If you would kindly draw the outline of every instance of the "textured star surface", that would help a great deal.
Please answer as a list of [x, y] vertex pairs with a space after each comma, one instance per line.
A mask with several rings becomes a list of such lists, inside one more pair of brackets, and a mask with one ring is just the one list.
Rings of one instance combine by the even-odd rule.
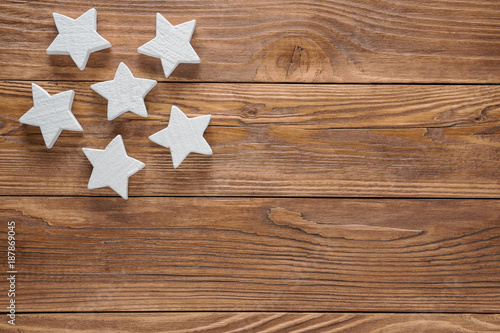
[[150, 140], [162, 146], [170, 149], [174, 168], [177, 168], [182, 162], [191, 152], [206, 155], [212, 155], [212, 151], [209, 145], [204, 138], [203, 134], [207, 127], [211, 119], [211, 115], [207, 115], [193, 118], [188, 118], [177, 106], [172, 106], [168, 127], [150, 136]]
[[36, 126], [40, 127], [46, 146], [49, 150], [54, 144], [63, 130], [80, 131], [84, 131], [71, 111], [73, 100], [75, 94], [73, 90], [65, 91], [52, 96], [42, 88], [36, 84], [32, 83], [33, 102], [34, 106], [21, 117], [19, 121], [24, 124]]
[[128, 199], [128, 178], [146, 166], [145, 164], [138, 160], [128, 156], [121, 135], [117, 135], [108, 145], [104, 150], [87, 148], [82, 148], [84, 153], [93, 166], [93, 170], [88, 185], [89, 190], [108, 186], [125, 199]]
[[108, 120], [112, 120], [126, 112], [130, 111], [142, 117], [147, 117], [148, 115], [144, 99], [147, 94], [157, 83], [157, 81], [148, 79], [135, 78], [129, 68], [122, 62], [119, 66], [113, 80], [90, 85], [92, 89], [108, 100], [108, 113], [107, 111]]
[[200, 59], [190, 43], [191, 38], [195, 28], [196, 22], [195, 20], [190, 21], [174, 26], [167, 20], [161, 14], [157, 13], [156, 28], [156, 37], [150, 41], [138, 48], [139, 53], [154, 57], [161, 59], [162, 66], [166, 77], [169, 77], [173, 70], [177, 67], [179, 63], [200, 63]]
[[66, 16], [57, 13], [53, 13], [54, 20], [59, 34], [45, 51], [49, 54], [70, 55], [73, 60], [79, 69], [82, 70], [86, 67], [90, 53], [111, 47], [111, 44], [102, 37], [96, 32], [97, 20], [97, 14], [95, 9], [91, 9], [86, 12], [76, 19], [72, 19]]

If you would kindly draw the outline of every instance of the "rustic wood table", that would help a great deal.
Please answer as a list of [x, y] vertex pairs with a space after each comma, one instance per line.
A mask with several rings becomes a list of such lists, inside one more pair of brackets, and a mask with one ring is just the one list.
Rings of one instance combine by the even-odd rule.
[[[0, 4], [0, 216], [1, 332], [500, 332], [500, 5], [498, 0], [458, 1], [375, 1], [211, 0], [189, 1], [27, 1], [3, 0]], [[32, 107], [31, 82], [35, 82], [52, 94], [71, 89], [77, 93], [72, 107], [85, 132], [64, 131], [52, 149], [46, 149], [38, 127], [22, 125], [17, 120]], [[58, 34], [51, 14], [55, 12], [75, 18], [94, 6], [98, 14], [97, 30], [113, 47], [91, 55], [86, 69], [80, 72], [68, 55], [49, 55], [44, 51]], [[147, 167], [130, 178], [128, 201], [119, 197], [110, 189], [87, 190], [87, 184], [92, 168], [81, 147], [104, 148], [118, 133], [123, 136], [129, 155], [146, 163]], [[191, 42], [202, 60], [201, 64], [181, 64], [167, 80], [159, 60], [139, 54], [137, 48], [155, 36], [155, 15], [159, 12], [175, 25], [196, 18], [197, 26]], [[212, 156], [191, 154], [178, 169], [173, 169], [169, 151], [147, 139], [167, 125], [172, 104], [178, 106], [190, 117], [213, 114], [205, 136], [214, 151]], [[107, 101], [89, 88], [92, 83], [110, 80], [123, 60], [137, 77], [158, 80], [158, 84], [146, 97], [149, 118], [127, 113], [110, 122], [106, 119]], [[15, 327], [8, 323], [9, 288], [7, 260], [8, 220], [16, 223]]]

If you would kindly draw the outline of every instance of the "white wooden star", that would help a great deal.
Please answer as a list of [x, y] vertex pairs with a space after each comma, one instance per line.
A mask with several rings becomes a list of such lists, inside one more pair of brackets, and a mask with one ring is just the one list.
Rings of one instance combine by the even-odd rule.
[[18, 120], [23, 124], [31, 125], [40, 127], [46, 146], [49, 150], [54, 144], [63, 130], [78, 131], [84, 131], [71, 111], [71, 109], [75, 93], [73, 90], [65, 91], [52, 96], [46, 91], [35, 83], [32, 83], [32, 90], [34, 106]]
[[84, 153], [94, 167], [88, 185], [88, 189], [94, 189], [108, 186], [125, 199], [128, 199], [128, 178], [146, 166], [145, 164], [138, 160], [128, 156], [121, 135], [117, 135], [104, 150], [87, 148], [82, 148]]
[[111, 47], [111, 44], [102, 37], [96, 31], [97, 21], [96, 10], [92, 8], [76, 19], [72, 19], [66, 16], [57, 13], [53, 13], [54, 20], [59, 34], [47, 49], [47, 54], [67, 55], [69, 54], [79, 69], [83, 70], [87, 63], [90, 53]]
[[179, 63], [200, 63], [200, 59], [190, 43], [191, 38], [195, 28], [196, 22], [195, 20], [190, 21], [174, 26], [160, 14], [157, 12], [156, 29], [156, 37], [138, 48], [139, 53], [158, 58], [160, 58], [165, 75], [167, 79]]
[[203, 134], [207, 127], [211, 119], [211, 115], [200, 116], [193, 118], [188, 118], [177, 106], [172, 106], [170, 118], [167, 128], [164, 129], [150, 136], [150, 140], [160, 145], [170, 149], [174, 168], [177, 168], [188, 155], [190, 152], [207, 155], [212, 155], [213, 153], [209, 145], [204, 138]]
[[108, 100], [108, 120], [113, 120], [125, 112], [130, 111], [142, 117], [147, 117], [148, 115], [144, 100], [144, 98], [147, 94], [157, 83], [157, 81], [148, 79], [135, 78], [129, 68], [122, 62], [119, 66], [114, 77], [114, 80], [102, 82], [91, 85], [92, 89]]

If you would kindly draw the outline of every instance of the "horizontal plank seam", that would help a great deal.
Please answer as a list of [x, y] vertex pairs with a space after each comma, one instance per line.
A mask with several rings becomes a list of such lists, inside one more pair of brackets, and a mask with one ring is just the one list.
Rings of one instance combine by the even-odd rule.
[[[238, 198], [249, 199], [255, 198], [262, 199], [326, 199], [339, 200], [343, 199], [360, 200], [490, 200], [500, 200], [498, 197], [412, 197], [400, 196], [396, 197], [384, 196], [377, 197], [377, 196], [302, 196], [253, 196], [249, 195], [235, 196], [219, 196], [215, 195], [211, 196], [181, 195], [172, 196], [150, 195], [139, 196], [129, 196], [129, 199], [134, 198], [194, 198], [227, 199], [234, 199]], [[120, 197], [111, 195], [107, 196], [89, 195], [56, 195], [52, 194], [48, 195], [32, 195], [0, 194], [0, 198], [10, 198], [8, 197], [17, 198], [82, 198], [119, 199]]]
[[[156, 311], [72, 311], [50, 312], [45, 312], [43, 311], [39, 312], [35, 311], [31, 312], [21, 312], [16, 311], [16, 315], [23, 315], [54, 314], [94, 314], [98, 313], [103, 314], [130, 314], [134, 313], [141, 314], [180, 313], [178, 314], [191, 313], [263, 313], [261, 314], [270, 313], [310, 313], [333, 314], [365, 314], [369, 315], [384, 314], [416, 314], [414, 315], [423, 314], [443, 315], [452, 314], [462, 315], [473, 314], [497, 314], [494, 312], [477, 312], [473, 311], [467, 312], [429, 312], [422, 312], [402, 311], [398, 312], [390, 311], [316, 311], [304, 311], [290, 310], [282, 311], [240, 310], [216, 311], [211, 310], [189, 311], [165, 311], [160, 310]], [[6, 313], [3, 309], [0, 313]]]
[[[157, 80], [158, 83], [192, 84], [218, 84], [222, 85], [227, 84], [241, 84], [264, 85], [270, 84], [277, 85], [323, 85], [342, 86], [351, 85], [360, 86], [365, 85], [369, 86], [374, 85], [421, 86], [496, 86], [500, 85], [500, 81], [492, 83], [462, 82], [415, 82], [411, 83], [405, 82], [342, 82], [343, 83], [335, 82], [277, 82], [255, 81], [179, 81]], [[61, 80], [45, 79], [41, 80], [39, 79], [35, 80], [17, 79], [0, 79], [0, 82], [76, 82], [86, 82], [90, 83], [101, 82], [104, 80]]]

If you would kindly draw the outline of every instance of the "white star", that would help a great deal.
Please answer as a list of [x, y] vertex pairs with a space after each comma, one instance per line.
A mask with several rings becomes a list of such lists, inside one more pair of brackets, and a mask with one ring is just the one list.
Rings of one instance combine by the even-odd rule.
[[83, 70], [87, 63], [90, 53], [111, 47], [111, 44], [102, 37], [96, 31], [97, 21], [96, 10], [92, 8], [76, 19], [72, 19], [66, 16], [57, 13], [53, 13], [54, 20], [59, 33], [55, 39], [47, 49], [47, 54], [67, 55], [69, 54], [79, 69]]
[[94, 167], [88, 185], [88, 189], [94, 189], [108, 186], [125, 199], [128, 199], [128, 178], [146, 166], [145, 164], [138, 160], [128, 156], [121, 135], [117, 135], [104, 150], [87, 148], [82, 148], [84, 153]]
[[128, 67], [122, 62], [119, 66], [114, 77], [114, 80], [102, 82], [91, 85], [92, 89], [108, 100], [108, 120], [113, 120], [125, 112], [130, 111], [140, 116], [145, 117], [149, 116], [144, 102], [144, 98], [149, 91], [157, 84], [157, 81], [148, 79], [135, 78]]
[[191, 38], [196, 24], [195, 20], [190, 21], [174, 26], [160, 14], [157, 12], [156, 31], [156, 37], [150, 41], [138, 48], [139, 53], [154, 57], [161, 59], [162, 66], [166, 77], [169, 77], [179, 63], [200, 63], [200, 59], [190, 43]]
[[40, 127], [47, 149], [52, 147], [63, 130], [80, 131], [84, 131], [71, 111], [72, 102], [75, 94], [73, 90], [65, 91], [52, 96], [46, 91], [35, 83], [32, 83], [32, 90], [34, 106], [18, 120], [23, 124], [31, 125]]
[[160, 145], [170, 149], [174, 168], [177, 168], [188, 155], [190, 152], [207, 155], [212, 155], [212, 151], [209, 145], [203, 137], [203, 134], [209, 123], [212, 115], [208, 115], [192, 118], [188, 118], [177, 106], [172, 106], [168, 127], [150, 136], [150, 140]]

